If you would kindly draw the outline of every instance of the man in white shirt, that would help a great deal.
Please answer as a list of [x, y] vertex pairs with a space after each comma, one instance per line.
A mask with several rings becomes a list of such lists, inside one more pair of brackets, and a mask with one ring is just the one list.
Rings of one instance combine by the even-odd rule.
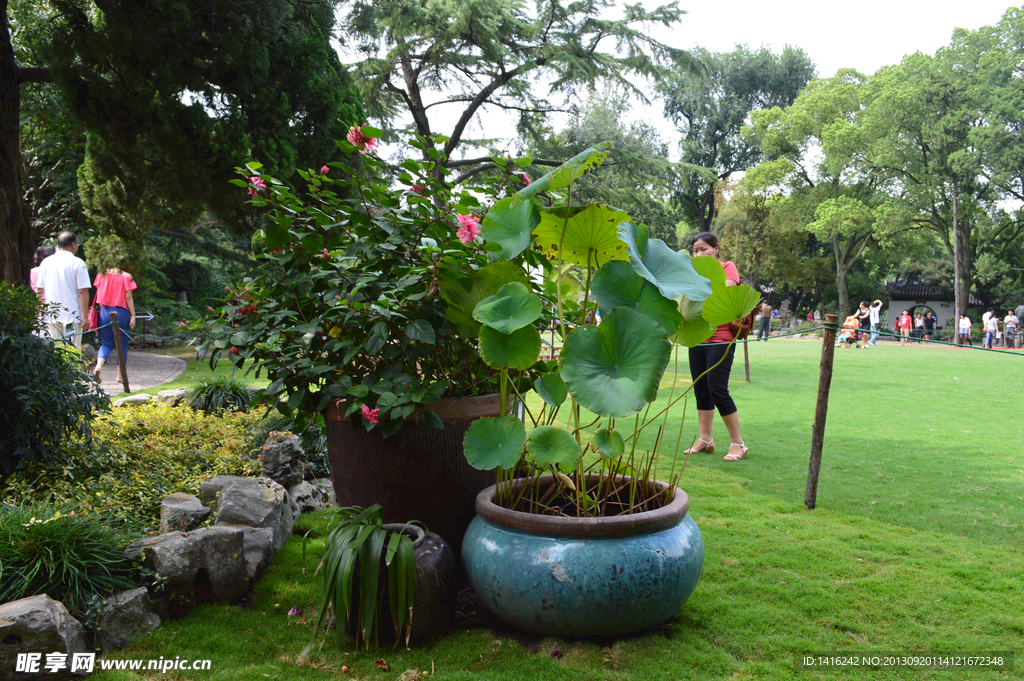
[[1015, 347], [1015, 339], [1018, 333], [1020, 322], [1019, 318], [1014, 314], [1013, 310], [1008, 310], [1007, 316], [1004, 319], [1004, 339], [1005, 347], [1009, 349]]
[[75, 330], [72, 336], [72, 341], [77, 348], [81, 348], [82, 332], [87, 330], [89, 300], [91, 285], [86, 265], [83, 260], [76, 257], [79, 247], [76, 235], [69, 231], [64, 231], [58, 237], [59, 250], [41, 262], [35, 291], [40, 300], [48, 304], [56, 304], [59, 308], [54, 312], [48, 312], [46, 320], [47, 334], [55, 340], [64, 338], [66, 324], [73, 324]]

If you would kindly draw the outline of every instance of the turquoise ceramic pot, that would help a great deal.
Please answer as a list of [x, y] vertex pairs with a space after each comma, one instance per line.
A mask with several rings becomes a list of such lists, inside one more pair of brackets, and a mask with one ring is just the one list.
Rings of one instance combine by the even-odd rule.
[[684, 491], [677, 489], [671, 505], [655, 511], [608, 518], [556, 518], [512, 511], [493, 505], [494, 486], [477, 496], [477, 516], [469, 526], [462, 549], [463, 562], [470, 583], [483, 603], [496, 615], [515, 627], [534, 634], [565, 636], [625, 634], [645, 630], [662, 623], [676, 614], [695, 588], [703, 568], [704, 550], [701, 534], [695, 522], [686, 513], [689, 502]]

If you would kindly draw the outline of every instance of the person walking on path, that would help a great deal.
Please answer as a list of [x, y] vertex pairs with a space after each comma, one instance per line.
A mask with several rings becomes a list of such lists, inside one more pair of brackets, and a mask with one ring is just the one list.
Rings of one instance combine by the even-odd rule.
[[763, 338], [766, 342], [770, 335], [770, 324], [772, 313], [772, 308], [767, 302], [763, 302], [759, 316], [759, 321], [758, 332], [756, 340], [760, 340]]
[[1015, 340], [1018, 333], [1020, 322], [1019, 318], [1014, 314], [1013, 310], [1007, 310], [1007, 316], [1003, 319], [1004, 329], [1004, 347], [1010, 349], [1015, 347]]
[[924, 339], [931, 340], [933, 336], [936, 326], [936, 319], [933, 312], [929, 312], [925, 315], [924, 322]]
[[881, 300], [876, 300], [868, 307], [871, 335], [868, 344], [872, 346], [876, 345], [881, 326], [880, 319], [880, 311], [883, 304]]
[[[127, 360], [127, 349], [130, 338], [125, 326], [134, 329], [136, 322], [132, 291], [138, 287], [131, 275], [118, 268], [111, 268], [105, 272], [98, 274], [94, 283], [97, 288], [95, 303], [100, 305], [99, 326], [98, 330], [101, 346], [98, 352], [95, 373], [97, 381], [101, 381], [101, 371], [107, 359], [116, 347], [111, 313], [116, 312], [118, 317], [122, 343], [123, 361]], [[122, 381], [119, 375], [118, 382]]]
[[961, 314], [959, 320], [958, 326], [959, 332], [959, 336], [961, 344], [965, 344], [973, 347], [971, 339], [971, 321], [965, 314]]
[[[741, 435], [738, 411], [729, 393], [728, 386], [734, 355], [733, 348], [728, 343], [734, 339], [737, 331], [731, 324], [723, 324], [718, 327], [710, 338], [702, 344], [689, 349], [689, 362], [698, 414], [699, 438], [685, 453], [713, 452], [715, 448], [712, 431], [716, 406], [730, 437], [730, 448], [722, 460], [735, 461], [747, 458], [748, 450]], [[718, 238], [710, 232], [703, 232], [696, 235], [691, 243], [693, 256], [711, 256], [721, 261], [721, 249]], [[726, 277], [726, 287], [739, 285], [739, 274], [733, 262], [727, 261], [723, 263]], [[716, 367], [703, 375], [710, 367]]]
[[999, 321], [997, 316], [993, 313], [987, 317], [984, 328], [985, 334], [983, 342], [983, 347], [989, 349], [994, 349], [995, 344], [999, 333]]
[[860, 349], [864, 349], [868, 347], [869, 339], [869, 332], [871, 327], [870, 322], [870, 310], [867, 302], [864, 301], [859, 304], [859, 309], [854, 313], [857, 315], [858, 321], [860, 339], [862, 342]]
[[914, 335], [916, 339], [917, 337], [919, 343], [924, 337], [925, 328], [924, 313], [917, 313], [915, 319], [915, 326]]
[[59, 250], [41, 262], [35, 289], [37, 297], [45, 303], [57, 305], [57, 311], [47, 310], [45, 322], [48, 335], [55, 340], [64, 340], [66, 325], [74, 324], [73, 343], [77, 349], [81, 349], [82, 333], [88, 329], [88, 315], [90, 288], [89, 276], [85, 262], [76, 256], [79, 246], [76, 234], [64, 230], [58, 237]]
[[897, 327], [900, 333], [900, 347], [907, 345], [910, 341], [910, 337], [913, 321], [908, 310], [904, 310], [897, 322]]
[[34, 266], [30, 271], [30, 287], [35, 291], [38, 281], [38, 275], [42, 261], [56, 252], [56, 249], [49, 245], [44, 244], [38, 247], [34, 254]]

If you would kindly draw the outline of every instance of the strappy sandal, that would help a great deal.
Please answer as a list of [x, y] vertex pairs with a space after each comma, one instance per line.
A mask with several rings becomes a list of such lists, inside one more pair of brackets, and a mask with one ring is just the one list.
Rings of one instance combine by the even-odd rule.
[[[715, 449], [715, 445], [713, 439], [709, 440], [705, 440], [698, 438], [695, 444], [683, 452], [688, 455], [700, 453], [702, 452], [713, 453]], [[699, 449], [697, 445], [703, 445]]]
[[[725, 461], [736, 461], [746, 459], [749, 451], [748, 447], [741, 443], [730, 443], [730, 452], [722, 459]], [[742, 451], [738, 454], [732, 453], [732, 447], [739, 447]]]
[[95, 369], [94, 372], [94, 376], [97, 383], [101, 383], [102, 382], [101, 377], [101, 369]]

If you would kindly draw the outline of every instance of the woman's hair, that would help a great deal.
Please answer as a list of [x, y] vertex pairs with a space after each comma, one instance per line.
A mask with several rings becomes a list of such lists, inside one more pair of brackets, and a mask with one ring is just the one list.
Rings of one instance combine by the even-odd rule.
[[39, 266], [43, 260], [56, 252], [56, 249], [52, 246], [43, 244], [37, 248], [34, 255], [34, 262], [35, 266]]
[[710, 232], [701, 232], [695, 235], [691, 241], [691, 246], [699, 240], [703, 241], [711, 247], [715, 247], [719, 246], [719, 238]]

